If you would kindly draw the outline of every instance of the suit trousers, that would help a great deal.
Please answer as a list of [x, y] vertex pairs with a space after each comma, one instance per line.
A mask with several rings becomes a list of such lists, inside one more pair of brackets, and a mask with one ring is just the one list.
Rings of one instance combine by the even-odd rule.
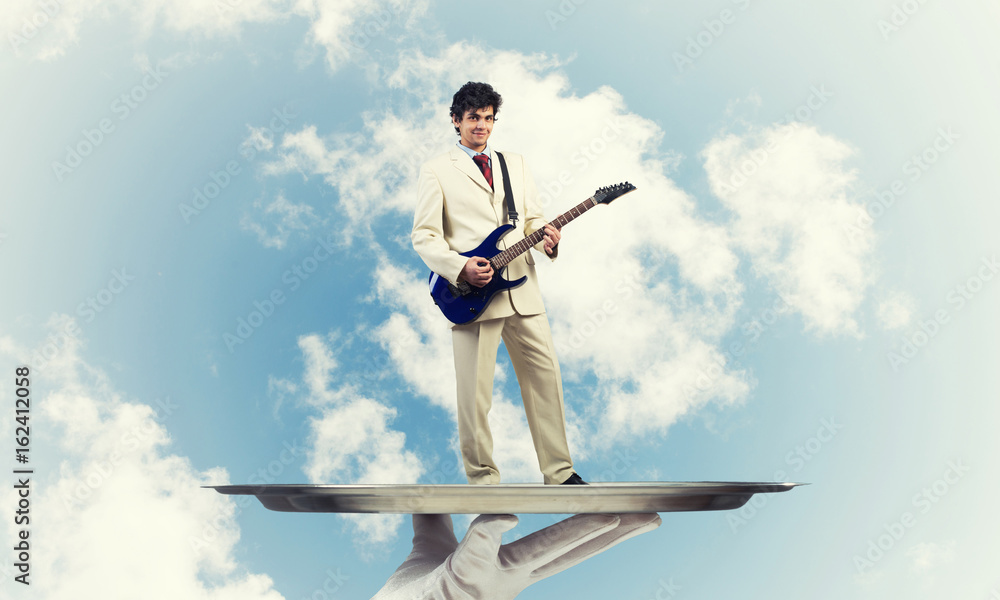
[[488, 416], [492, 404], [493, 382], [499, 343], [502, 339], [509, 353], [520, 388], [527, 421], [545, 484], [560, 484], [574, 472], [567, 442], [561, 376], [547, 317], [543, 313], [529, 316], [516, 315], [453, 326], [453, 345], [457, 377], [458, 423], [460, 445], [468, 481], [472, 484], [500, 484], [500, 473], [492, 458], [493, 442]]

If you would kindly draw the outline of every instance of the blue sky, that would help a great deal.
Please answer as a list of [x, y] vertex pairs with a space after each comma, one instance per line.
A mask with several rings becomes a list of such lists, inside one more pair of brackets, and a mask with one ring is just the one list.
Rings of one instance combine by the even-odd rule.
[[[4, 195], [0, 201], [0, 354], [4, 371], [32, 367], [32, 587], [13, 583], [13, 553], [0, 556], [4, 588], [17, 597], [62, 598], [72, 590], [106, 594], [113, 580], [122, 597], [369, 598], [410, 551], [407, 518], [279, 514], [200, 489], [205, 483], [458, 483], [450, 334], [424, 292], [425, 268], [408, 244], [418, 166], [456, 140], [446, 112], [452, 92], [469, 79], [492, 82], [505, 98], [491, 144], [526, 155], [551, 219], [603, 186], [629, 179], [639, 190], [567, 226], [559, 260], [539, 270], [564, 375], [572, 447], [582, 476], [597, 481], [794, 480], [813, 484], [728, 513], [664, 514], [663, 526], [526, 591], [519, 597], [656, 598], [770, 597], [776, 589], [809, 598], [999, 597], [995, 511], [998, 402], [997, 147], [1000, 136], [997, 3], [721, 1], [682, 6], [569, 0], [478, 8], [411, 0], [155, 2], [8, 2], [0, 12]], [[494, 416], [498, 460], [507, 481], [540, 481], [509, 363], [500, 362]], [[524, 516], [515, 537], [554, 521], [552, 516]], [[0, 432], [13, 452], [14, 412], [3, 411]], [[13, 487], [5, 486], [0, 507], [16, 507]], [[4, 406], [13, 406], [14, 386], [0, 386]], [[17, 531], [5, 517], [0, 534], [12, 541]]]

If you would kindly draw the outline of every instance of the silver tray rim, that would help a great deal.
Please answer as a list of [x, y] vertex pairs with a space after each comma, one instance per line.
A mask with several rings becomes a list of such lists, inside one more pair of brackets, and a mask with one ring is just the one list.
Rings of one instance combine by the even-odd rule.
[[664, 512], [726, 510], [742, 507], [754, 494], [784, 492], [805, 484], [792, 482], [616, 482], [612, 483], [594, 483], [584, 486], [564, 486], [523, 483], [487, 485], [451, 484], [255, 484], [202, 486], [227, 495], [253, 495], [268, 509], [283, 512], [426, 514], [562, 514]]

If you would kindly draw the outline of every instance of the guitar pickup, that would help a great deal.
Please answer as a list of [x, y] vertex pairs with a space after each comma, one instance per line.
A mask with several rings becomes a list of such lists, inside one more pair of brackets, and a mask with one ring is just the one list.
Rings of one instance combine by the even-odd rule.
[[449, 291], [456, 297], [460, 297], [465, 295], [471, 292], [471, 286], [466, 282], [460, 280], [457, 285], [449, 283]]

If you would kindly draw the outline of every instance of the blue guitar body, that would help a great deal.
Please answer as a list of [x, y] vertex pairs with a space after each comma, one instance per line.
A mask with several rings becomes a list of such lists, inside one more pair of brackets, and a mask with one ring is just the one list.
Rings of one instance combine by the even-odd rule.
[[[456, 324], [464, 324], [475, 320], [487, 307], [497, 293], [523, 284], [527, 278], [523, 276], [515, 281], [505, 280], [502, 275], [507, 270], [505, 266], [498, 269], [494, 268], [494, 274], [489, 283], [479, 289], [461, 281], [457, 287], [435, 273], [430, 274], [429, 282], [431, 295], [435, 302], [447, 319]], [[466, 257], [478, 256], [489, 260], [501, 252], [497, 243], [515, 227], [507, 223], [494, 230], [477, 248], [460, 254]]]

